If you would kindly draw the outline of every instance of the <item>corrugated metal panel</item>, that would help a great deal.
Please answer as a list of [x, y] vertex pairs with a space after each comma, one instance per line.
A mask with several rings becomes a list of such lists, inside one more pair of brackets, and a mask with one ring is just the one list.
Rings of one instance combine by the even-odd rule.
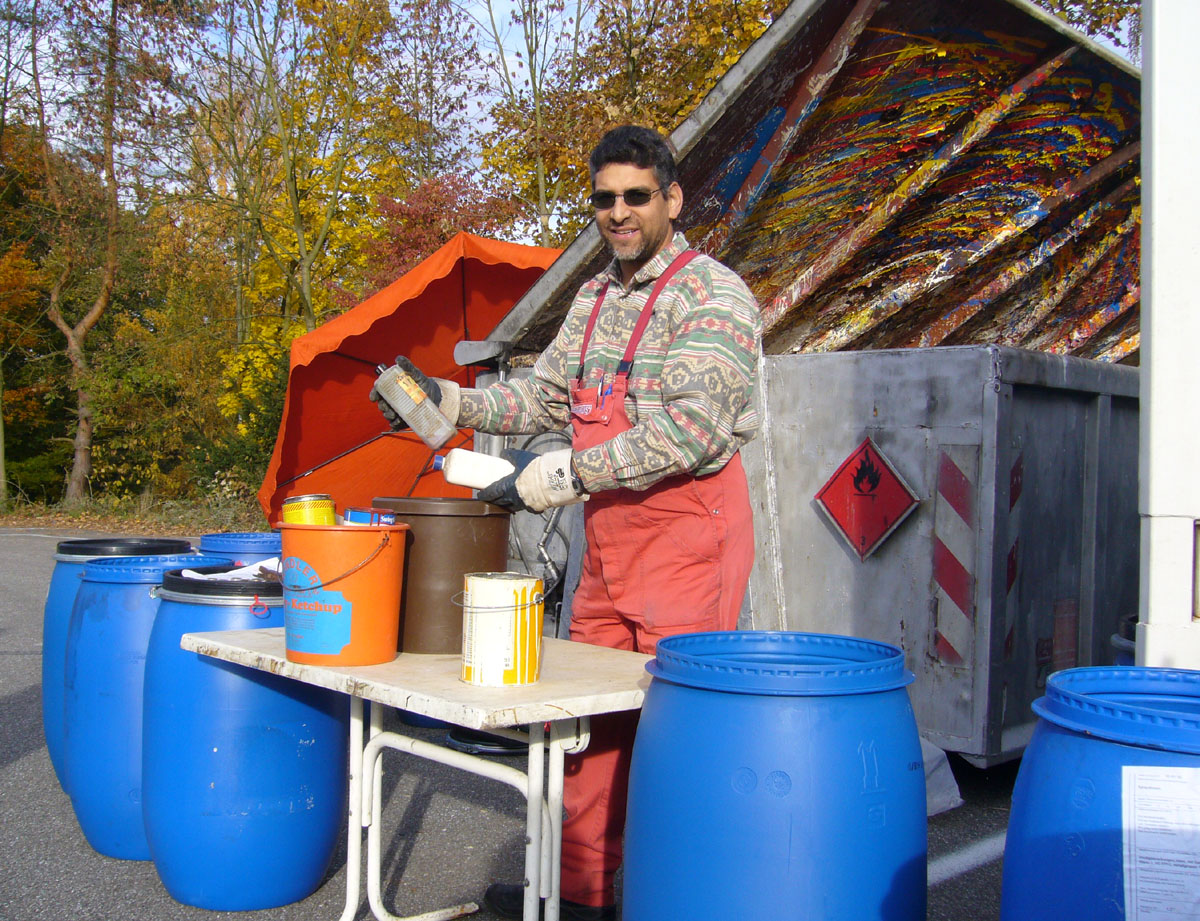
[[[686, 206], [679, 224], [692, 242], [742, 273], [764, 307], [766, 352], [778, 353], [993, 343], [1112, 361], [1135, 357], [1139, 342], [1140, 81], [1136, 72], [1023, 2], [934, 0], [886, 3], [876, 0], [799, 0], [752, 48], [673, 138], [679, 151]], [[535, 351], [550, 341], [578, 285], [608, 258], [591, 226], [511, 312], [494, 335]]]

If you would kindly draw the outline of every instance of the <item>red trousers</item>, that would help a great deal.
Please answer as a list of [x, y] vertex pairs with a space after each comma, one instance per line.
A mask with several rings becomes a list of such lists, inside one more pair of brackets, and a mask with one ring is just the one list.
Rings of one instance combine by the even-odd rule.
[[[585, 508], [586, 549], [580, 583], [572, 602], [571, 638], [575, 641], [654, 654], [658, 639], [682, 633], [735, 629], [754, 559], [752, 521], [746, 479], [738, 454], [721, 472], [702, 478], [674, 477], [644, 492], [619, 491], [594, 495]], [[637, 723], [636, 711], [591, 718], [591, 743], [582, 754], [567, 757], [562, 858], [562, 895], [567, 900], [595, 906], [615, 904], [613, 880], [621, 859], [630, 760]]]

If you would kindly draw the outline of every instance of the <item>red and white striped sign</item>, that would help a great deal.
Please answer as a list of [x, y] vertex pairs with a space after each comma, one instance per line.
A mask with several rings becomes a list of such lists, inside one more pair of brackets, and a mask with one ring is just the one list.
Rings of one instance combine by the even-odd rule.
[[938, 659], [952, 665], [964, 665], [971, 660], [974, 638], [977, 531], [977, 483], [978, 447], [969, 445], [961, 446], [946, 445], [939, 451], [933, 544], [933, 580], [937, 604], [935, 646]]
[[1020, 570], [1020, 529], [1021, 507], [1020, 499], [1023, 489], [1023, 479], [1024, 473], [1023, 452], [1015, 460], [1011, 469], [1009, 481], [1008, 548], [1006, 575], [1006, 595], [1004, 655], [1005, 660], [1011, 660], [1013, 655], [1015, 627], [1017, 620], [1019, 593], [1014, 590]]

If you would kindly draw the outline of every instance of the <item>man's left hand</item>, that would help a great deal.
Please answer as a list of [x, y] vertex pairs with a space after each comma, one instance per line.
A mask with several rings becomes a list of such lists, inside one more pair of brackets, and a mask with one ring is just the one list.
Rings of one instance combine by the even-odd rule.
[[515, 512], [527, 510], [539, 513], [547, 509], [566, 505], [582, 500], [585, 496], [575, 488], [571, 467], [572, 450], [568, 448], [541, 454], [519, 471], [509, 474], [479, 492], [478, 498], [501, 506]]

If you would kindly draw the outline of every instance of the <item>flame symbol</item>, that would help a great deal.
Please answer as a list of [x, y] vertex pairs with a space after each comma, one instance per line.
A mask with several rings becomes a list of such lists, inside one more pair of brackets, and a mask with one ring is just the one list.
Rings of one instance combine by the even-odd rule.
[[879, 485], [881, 478], [881, 471], [873, 464], [869, 453], [864, 452], [859, 465], [853, 476], [853, 484], [858, 493], [869, 493], [874, 491]]

